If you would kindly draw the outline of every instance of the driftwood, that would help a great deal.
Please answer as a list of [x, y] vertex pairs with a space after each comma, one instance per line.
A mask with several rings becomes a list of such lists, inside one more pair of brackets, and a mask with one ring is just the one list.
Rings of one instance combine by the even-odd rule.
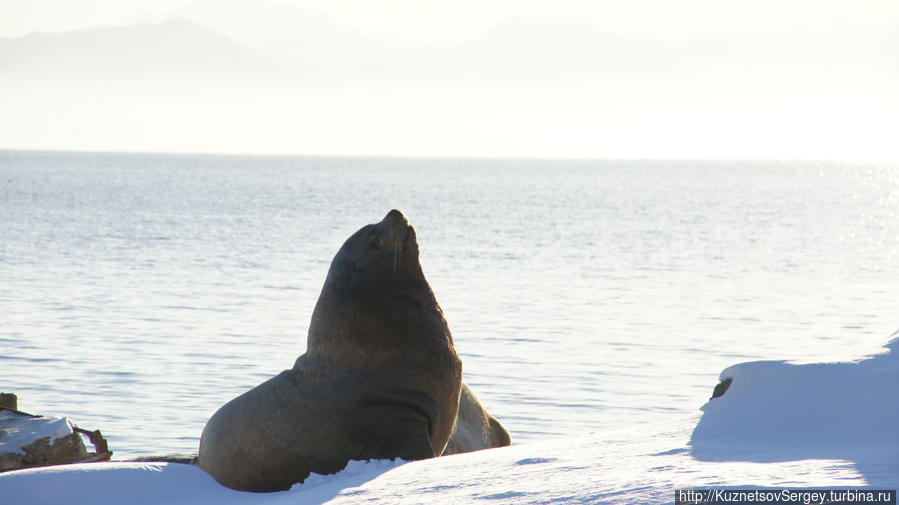
[[[70, 433], [66, 435], [46, 436], [38, 437], [17, 447], [10, 447], [0, 451], [0, 472], [35, 467], [110, 460], [113, 453], [109, 450], [107, 441], [103, 437], [99, 430], [89, 431], [73, 425]], [[3, 393], [0, 397], [0, 439], [6, 431], [22, 432], [30, 428], [28, 419], [51, 419], [17, 410], [17, 399], [15, 395]], [[80, 434], [85, 434], [94, 446], [94, 452], [88, 452]]]
[[164, 463], [171, 463], [196, 465], [198, 462], [198, 454], [173, 454], [169, 455], [153, 456], [142, 456], [124, 460], [130, 462]]

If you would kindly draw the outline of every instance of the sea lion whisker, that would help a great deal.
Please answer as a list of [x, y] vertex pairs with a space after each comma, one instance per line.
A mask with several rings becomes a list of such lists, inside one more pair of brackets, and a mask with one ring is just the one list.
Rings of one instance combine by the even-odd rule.
[[395, 279], [396, 277], [396, 273], [398, 268], [399, 256], [399, 248], [397, 248], [395, 243], [394, 251], [393, 266], [393, 273], [392, 278]]

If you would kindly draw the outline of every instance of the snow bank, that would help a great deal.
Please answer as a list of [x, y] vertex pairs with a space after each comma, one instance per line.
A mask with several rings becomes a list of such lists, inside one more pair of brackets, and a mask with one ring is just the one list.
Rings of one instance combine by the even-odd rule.
[[692, 417], [673, 427], [650, 427], [609, 436], [595, 435], [489, 450], [409, 463], [398, 461], [352, 462], [344, 472], [330, 476], [315, 476], [286, 492], [256, 494], [229, 490], [221, 486], [195, 466], [174, 464], [98, 463], [18, 471], [0, 475], [0, 487], [9, 503], [26, 505], [74, 503], [109, 504], [260, 504], [369, 503], [402, 504], [439, 503], [468, 504], [489, 502], [506, 504], [525, 503], [671, 503], [674, 487], [738, 485], [823, 486], [863, 486], [867, 483], [851, 464], [839, 461], [811, 461], [767, 463], [730, 463], [698, 461], [691, 456], [687, 441], [697, 418]]
[[899, 389], [899, 337], [886, 344], [887, 352], [854, 362], [795, 364], [779, 361], [762, 361], [739, 364], [725, 369], [720, 376], [721, 380], [732, 378], [732, 384], [723, 396], [709, 401], [702, 409], [704, 414], [691, 436], [692, 453], [696, 459], [706, 461], [751, 461], [760, 462], [826, 459], [851, 461], [864, 475], [870, 485], [896, 488], [897, 480], [896, 449], [899, 445]]
[[899, 485], [899, 455], [895, 452], [898, 430], [891, 424], [899, 413], [896, 387], [899, 369], [896, 339], [888, 344], [889, 352], [859, 362], [795, 365], [785, 362], [750, 362], [726, 369], [721, 377], [734, 379], [728, 393], [705, 404], [702, 416], [691, 416], [673, 424], [645, 426], [622, 432], [595, 434], [413, 462], [394, 461], [352, 462], [344, 471], [332, 476], [315, 476], [285, 492], [261, 494], [233, 491], [221, 486], [195, 466], [174, 464], [98, 463], [17, 471], [0, 475], [4, 503], [27, 505], [72, 503], [111, 504], [218, 504], [373, 503], [396, 504], [443, 503], [463, 504], [484, 503], [671, 503], [675, 487], [838, 487], [871, 486], [896, 489]]

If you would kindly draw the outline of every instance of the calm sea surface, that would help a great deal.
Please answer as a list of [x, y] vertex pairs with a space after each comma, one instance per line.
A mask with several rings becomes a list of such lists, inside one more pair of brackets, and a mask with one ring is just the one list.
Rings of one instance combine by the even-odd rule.
[[782, 162], [417, 160], [0, 152], [0, 390], [19, 394], [21, 410], [68, 416], [83, 428], [101, 428], [117, 457], [195, 451], [206, 419], [224, 402], [290, 366], [304, 350], [309, 319], [333, 255], [352, 232], [396, 207], [406, 214], [418, 232], [423, 269], [448, 319], [468, 382], [488, 409], [511, 430], [514, 443], [619, 428], [693, 413], [707, 400], [721, 370], [734, 363], [763, 359], [823, 360], [852, 358], [877, 351], [899, 324], [899, 167]]

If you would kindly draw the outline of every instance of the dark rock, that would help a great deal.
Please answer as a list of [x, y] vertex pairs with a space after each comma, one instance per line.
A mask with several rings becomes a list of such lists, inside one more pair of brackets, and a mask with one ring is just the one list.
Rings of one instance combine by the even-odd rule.
[[711, 396], [710, 400], [723, 396], [730, 386], [731, 386], [732, 380], [731, 378], [727, 378], [722, 381], [716, 385], [713, 391], [713, 395]]
[[0, 408], [10, 409], [13, 410], [17, 410], [17, 395], [10, 393], [0, 393]]

